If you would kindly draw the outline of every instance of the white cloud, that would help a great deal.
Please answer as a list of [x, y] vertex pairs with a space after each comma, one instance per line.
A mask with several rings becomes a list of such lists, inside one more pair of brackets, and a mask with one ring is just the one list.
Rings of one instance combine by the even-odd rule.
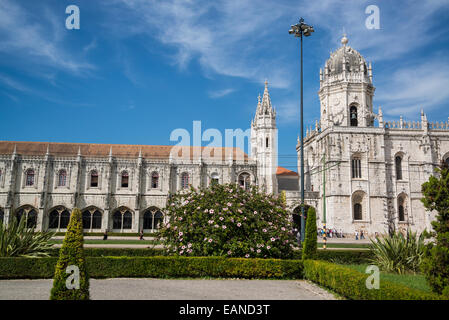
[[62, 25], [58, 23], [56, 19], [49, 10], [43, 10], [43, 14], [36, 19], [33, 19], [32, 15], [27, 13], [26, 9], [20, 6], [15, 2], [7, 0], [1, 0], [0, 5], [0, 51], [15, 56], [21, 57], [21, 59], [29, 59], [34, 62], [78, 74], [84, 71], [93, 69], [94, 67], [88, 63], [77, 60], [64, 50], [63, 42]]
[[232, 88], [228, 88], [226, 89], [218, 90], [214, 91], [210, 91], [209, 93], [209, 97], [214, 98], [220, 98], [230, 94], [236, 90]]
[[[308, 18], [310, 24], [316, 24], [315, 29], [320, 32], [324, 30], [329, 32], [331, 38], [334, 42], [335, 48], [340, 46], [339, 41], [342, 33], [346, 32], [350, 41], [349, 45], [364, 52], [369, 59], [375, 61], [399, 58], [417, 48], [435, 41], [444, 30], [436, 31], [434, 27], [435, 23], [431, 17], [435, 14], [449, 8], [449, 2], [445, 0], [426, 1], [414, 0], [385, 2], [377, 0], [364, 1], [356, 0], [351, 1], [345, 0], [322, 0], [309, 2], [307, 6], [301, 7], [301, 14]], [[365, 21], [368, 16], [365, 12], [366, 7], [373, 4], [378, 6], [380, 11], [380, 30], [368, 30], [365, 25]]]
[[[270, 52], [269, 44], [263, 35], [268, 33], [273, 24], [286, 14], [285, 7], [274, 2], [258, 2], [256, 6], [253, 1], [248, 0], [236, 1], [166, 1], [160, 2], [137, 0], [117, 0], [117, 2], [125, 4], [134, 23], [126, 32], [143, 32], [157, 39], [164, 44], [174, 47], [176, 52], [172, 57], [172, 62], [182, 68], [186, 68], [192, 59], [197, 59], [207, 75], [217, 74], [234, 77], [242, 77], [262, 84], [265, 78], [269, 79], [272, 87], [285, 88], [289, 86], [292, 75], [284, 57], [267, 57], [263, 52]], [[121, 7], [122, 19], [125, 10]]]
[[420, 108], [429, 111], [441, 107], [441, 104], [449, 102], [449, 64], [441, 59], [437, 57], [425, 62], [421, 62], [414, 64], [410, 64], [403, 68], [396, 71], [390, 75], [385, 75], [381, 86], [377, 89], [376, 102], [381, 104], [384, 114], [394, 116], [401, 115], [415, 117], [419, 114]]

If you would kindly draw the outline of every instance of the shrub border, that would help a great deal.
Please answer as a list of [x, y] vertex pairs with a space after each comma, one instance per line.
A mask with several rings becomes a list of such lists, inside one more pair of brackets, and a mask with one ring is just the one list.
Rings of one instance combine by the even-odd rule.
[[[188, 257], [166, 256], [156, 256], [152, 257], [86, 257], [88, 273], [92, 279], [130, 277], [174, 278], [185, 277], [189, 278], [207, 277], [230, 278], [263, 279], [303, 279], [302, 262], [298, 260], [258, 259], [214, 257]], [[33, 259], [27, 258], [0, 258], [0, 279], [21, 279], [52, 278], [57, 260], [55, 257]]]
[[443, 298], [435, 294], [426, 292], [416, 289], [410, 288], [404, 285], [390, 282], [384, 280], [380, 282], [380, 289], [370, 289], [366, 288], [366, 280], [368, 275], [341, 265], [334, 264], [326, 261], [312, 260], [303, 260], [304, 277], [337, 293], [349, 299], [356, 300], [439, 300]]

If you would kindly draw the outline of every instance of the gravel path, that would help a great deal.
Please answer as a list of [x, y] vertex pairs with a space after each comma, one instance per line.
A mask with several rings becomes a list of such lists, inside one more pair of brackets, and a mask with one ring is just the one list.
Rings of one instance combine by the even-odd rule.
[[[204, 280], [200, 279], [186, 280], [146, 279], [137, 279], [117, 278], [101, 280], [91, 279], [90, 286], [91, 299], [96, 300], [178, 300], [182, 299], [191, 300], [311, 300], [335, 300], [333, 295], [310, 282], [302, 280], [242, 280], [238, 279], [232, 280]], [[48, 299], [53, 280], [0, 280], [0, 300], [44, 300]]]

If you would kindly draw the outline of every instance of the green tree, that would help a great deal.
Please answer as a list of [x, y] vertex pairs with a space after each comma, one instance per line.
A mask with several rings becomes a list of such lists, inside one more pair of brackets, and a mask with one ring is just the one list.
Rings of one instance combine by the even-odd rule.
[[434, 292], [449, 296], [449, 167], [444, 163], [441, 167], [436, 169], [436, 175], [432, 175], [427, 182], [422, 185], [422, 192], [424, 196], [421, 200], [427, 210], [437, 211], [436, 220], [431, 222], [433, 230], [428, 236], [434, 238], [434, 243], [430, 242], [426, 247], [425, 254], [422, 265], [422, 269], [426, 276], [428, 282]]
[[[89, 300], [89, 282], [83, 248], [83, 237], [82, 214], [78, 208], [74, 208], [71, 214], [69, 223], [62, 246], [56, 267], [50, 299], [55, 300]], [[67, 278], [72, 277], [77, 274], [77, 271], [66, 272], [67, 268], [73, 266], [79, 270], [79, 286], [72, 289], [68, 288], [67, 283]], [[71, 282], [69, 278], [69, 284], [76, 284]]]
[[317, 247], [317, 234], [316, 213], [314, 207], [309, 207], [307, 214], [306, 224], [305, 235], [304, 243], [302, 251], [302, 259], [312, 259], [316, 257]]
[[256, 187], [246, 190], [234, 184], [213, 185], [209, 188], [185, 190], [171, 196], [165, 210], [170, 218], [169, 222], [160, 230], [159, 239], [166, 246], [169, 253], [185, 256], [218, 256], [256, 258], [290, 258], [293, 254], [293, 247], [296, 246], [290, 215], [279, 197], [267, 194]]

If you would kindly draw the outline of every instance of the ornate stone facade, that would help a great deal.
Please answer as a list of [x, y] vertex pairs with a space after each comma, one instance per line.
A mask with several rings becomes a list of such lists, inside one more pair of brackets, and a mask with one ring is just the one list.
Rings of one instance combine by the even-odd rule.
[[82, 209], [84, 227], [89, 231], [137, 232], [154, 230], [165, 217], [163, 211], [170, 194], [186, 188], [190, 185], [197, 187], [206, 187], [213, 183], [236, 183], [246, 188], [255, 183], [268, 192], [277, 192], [276, 170], [277, 166], [277, 135], [275, 111], [271, 108], [271, 102], [266, 82], [262, 104], [259, 99], [256, 115], [252, 123], [250, 140], [255, 143], [251, 149], [254, 153], [254, 159], [249, 157], [241, 150], [236, 148], [118, 145], [34, 142], [0, 142], [0, 218], [7, 223], [13, 215], [17, 216], [26, 215], [30, 225], [36, 225], [37, 230], [64, 230], [68, 223], [69, 212], [75, 207]]
[[[449, 121], [433, 123], [428, 122], [426, 115], [421, 111], [421, 122], [405, 122], [402, 117], [397, 121], [385, 122], [380, 106], [377, 114], [373, 113], [373, 97], [375, 89], [372, 82], [372, 68], [358, 52], [349, 46], [347, 38], [343, 37], [341, 47], [331, 55], [320, 75], [320, 86], [319, 95], [321, 107], [321, 116], [314, 129], [308, 128], [304, 144], [306, 198], [310, 205], [316, 206], [319, 224], [323, 224], [323, 195], [324, 167], [326, 176], [325, 192], [327, 226], [351, 234], [364, 229], [365, 234], [383, 233], [390, 229], [399, 230], [409, 228], [420, 231], [431, 228], [430, 222], [435, 217], [425, 210], [421, 202], [421, 186], [433, 172], [434, 168], [449, 159]], [[295, 200], [290, 196], [291, 203]], [[299, 144], [297, 150], [299, 156]]]

